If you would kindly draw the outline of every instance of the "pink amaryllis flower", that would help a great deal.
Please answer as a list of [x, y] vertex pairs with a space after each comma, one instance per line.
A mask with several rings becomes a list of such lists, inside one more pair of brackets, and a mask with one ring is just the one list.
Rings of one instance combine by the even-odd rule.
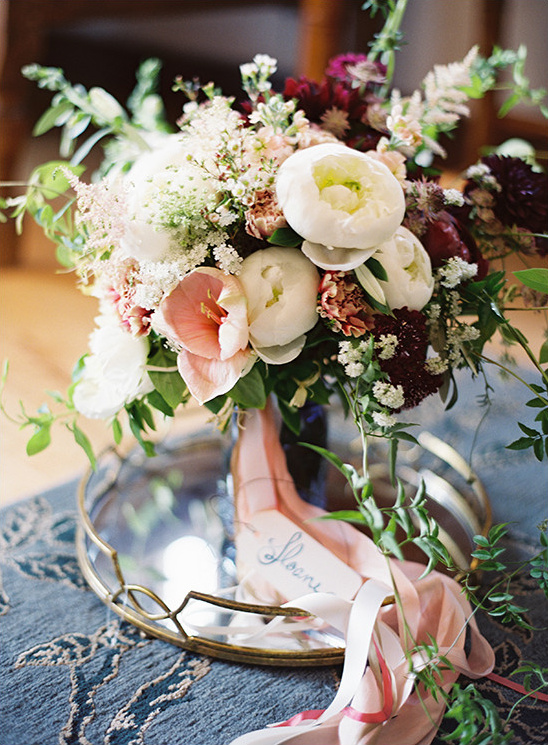
[[154, 326], [160, 327], [170, 341], [179, 347], [178, 370], [187, 385], [192, 396], [201, 404], [229, 391], [242, 375], [250, 360], [251, 351], [248, 342], [247, 302], [240, 283], [238, 279], [215, 268], [202, 267], [186, 275], [173, 291], [161, 302]]

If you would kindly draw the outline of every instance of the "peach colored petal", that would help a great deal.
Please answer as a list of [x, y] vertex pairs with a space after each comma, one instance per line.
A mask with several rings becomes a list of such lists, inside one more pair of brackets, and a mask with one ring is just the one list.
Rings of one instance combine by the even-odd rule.
[[161, 304], [161, 313], [171, 332], [171, 337], [186, 350], [194, 354], [210, 359], [228, 359], [238, 351], [247, 347], [248, 340], [247, 307], [240, 283], [237, 279], [214, 268], [202, 268], [187, 275]]
[[177, 360], [179, 372], [184, 380], [192, 396], [201, 404], [230, 391], [239, 379], [251, 354], [248, 350], [238, 352], [228, 360], [208, 359], [202, 356], [195, 355], [185, 350], [181, 350]]

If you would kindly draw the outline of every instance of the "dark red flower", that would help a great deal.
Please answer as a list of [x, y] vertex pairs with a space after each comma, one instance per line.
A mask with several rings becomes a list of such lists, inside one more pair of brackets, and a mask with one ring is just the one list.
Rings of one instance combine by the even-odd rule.
[[361, 150], [374, 149], [382, 134], [368, 126], [367, 113], [369, 105], [377, 99], [370, 93], [362, 94], [357, 88], [353, 88], [343, 83], [326, 78], [319, 83], [304, 77], [298, 79], [290, 78], [286, 79], [283, 95], [286, 100], [295, 99], [297, 103], [297, 108], [302, 109], [310, 122], [321, 125], [323, 115], [335, 108], [347, 113], [349, 128], [345, 141], [353, 147]]
[[326, 76], [338, 81], [355, 85], [384, 84], [386, 77], [386, 66], [381, 63], [369, 60], [367, 56], [363, 54], [348, 53], [336, 56], [329, 61], [326, 71]]
[[393, 316], [379, 314], [375, 316], [375, 326], [372, 332], [377, 341], [383, 335], [395, 335], [398, 340], [394, 355], [386, 360], [379, 360], [382, 371], [388, 375], [390, 383], [395, 386], [401, 385], [404, 392], [404, 402], [403, 409], [410, 409], [419, 404], [423, 399], [439, 390], [443, 382], [443, 376], [431, 374], [425, 366], [429, 340], [425, 316], [418, 311], [402, 308], [394, 311]]
[[449, 258], [458, 257], [469, 263], [477, 263], [479, 268], [475, 279], [482, 279], [487, 275], [488, 263], [482, 256], [473, 237], [462, 223], [446, 211], [442, 211], [436, 220], [428, 224], [425, 232], [421, 237], [422, 243], [430, 257], [433, 268], [441, 267]]
[[548, 233], [548, 174], [534, 171], [530, 165], [520, 158], [507, 156], [491, 155], [482, 158], [482, 163], [488, 166], [492, 174], [500, 186], [500, 191], [492, 192], [495, 202], [493, 210], [496, 216], [503, 224], [510, 227], [515, 226], [529, 230], [534, 233]]

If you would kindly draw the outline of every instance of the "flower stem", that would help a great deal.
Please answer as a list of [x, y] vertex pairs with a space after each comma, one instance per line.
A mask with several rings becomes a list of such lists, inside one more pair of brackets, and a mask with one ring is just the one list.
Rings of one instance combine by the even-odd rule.
[[[482, 354], [478, 355], [478, 357], [487, 363], [495, 365], [519, 381], [535, 395], [540, 400], [548, 407], [548, 399], [543, 397], [529, 384], [520, 376], [511, 369], [501, 363]], [[533, 357], [534, 364], [540, 371], [544, 380], [548, 383], [548, 377], [544, 371], [538, 365]]]
[[383, 91], [387, 90], [393, 78], [395, 67], [395, 53], [399, 36], [399, 31], [407, 5], [408, 0], [396, 0], [396, 4], [390, 3], [390, 9], [387, 15], [383, 28], [375, 38], [368, 56], [370, 59], [374, 60], [381, 56], [381, 61], [387, 65], [386, 79], [383, 87]]

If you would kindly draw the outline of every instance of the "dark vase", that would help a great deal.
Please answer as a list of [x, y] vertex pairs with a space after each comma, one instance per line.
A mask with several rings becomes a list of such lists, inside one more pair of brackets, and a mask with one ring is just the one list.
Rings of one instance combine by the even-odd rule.
[[299, 443], [305, 443], [327, 448], [328, 426], [326, 408], [321, 405], [308, 401], [299, 409], [300, 417], [300, 432], [297, 436], [283, 423], [280, 434], [280, 442], [285, 453], [288, 468], [300, 497], [306, 502], [325, 509], [327, 505], [326, 470], [327, 462], [320, 454]]

